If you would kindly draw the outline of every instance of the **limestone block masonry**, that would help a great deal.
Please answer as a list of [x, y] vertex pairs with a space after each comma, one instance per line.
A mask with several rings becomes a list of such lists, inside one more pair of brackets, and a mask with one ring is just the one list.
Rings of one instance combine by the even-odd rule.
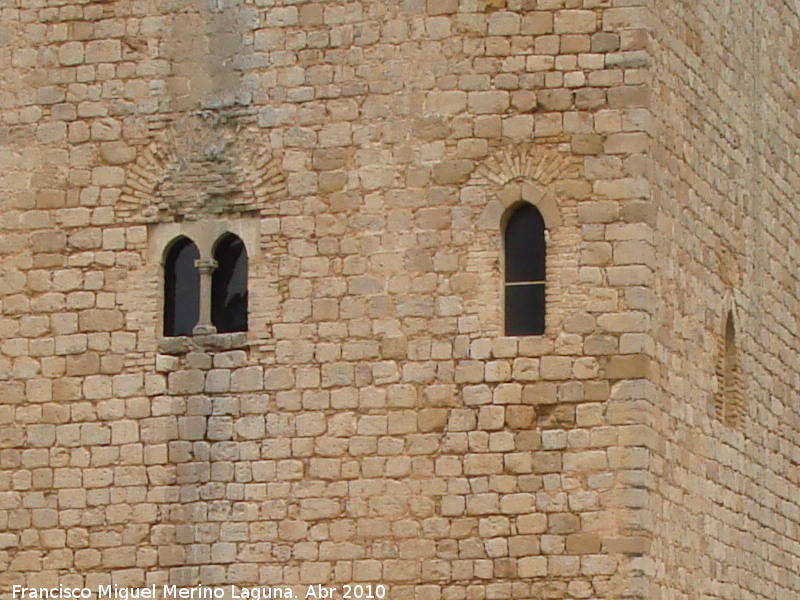
[[[391, 600], [768, 599], [800, 597], [800, 227], [799, 203], [800, 14], [779, 0], [0, 0], [0, 598], [12, 598], [12, 587], [289, 586], [299, 598], [308, 585], [383, 584]], [[163, 338], [164, 253], [177, 235], [195, 237], [206, 255], [223, 232], [236, 233], [248, 247], [248, 332]], [[547, 226], [546, 323], [544, 336], [504, 336], [503, 223], [521, 201], [537, 206]], [[722, 380], [735, 391], [736, 419], [719, 419]]]

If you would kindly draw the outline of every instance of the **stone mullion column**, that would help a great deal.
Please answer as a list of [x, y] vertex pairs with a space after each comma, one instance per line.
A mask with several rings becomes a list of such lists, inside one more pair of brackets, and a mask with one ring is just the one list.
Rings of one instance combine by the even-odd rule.
[[218, 264], [216, 260], [212, 259], [199, 259], [194, 262], [200, 274], [200, 287], [199, 294], [200, 298], [199, 307], [199, 316], [197, 325], [193, 329], [193, 334], [198, 335], [206, 335], [216, 333], [216, 329], [211, 320], [212, 275]]

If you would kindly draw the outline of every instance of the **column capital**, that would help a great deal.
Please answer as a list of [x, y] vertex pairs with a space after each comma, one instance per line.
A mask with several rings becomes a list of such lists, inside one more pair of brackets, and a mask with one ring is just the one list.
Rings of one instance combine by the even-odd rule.
[[208, 274], [212, 273], [218, 266], [218, 262], [214, 259], [198, 259], [194, 261], [195, 266], [201, 274]]

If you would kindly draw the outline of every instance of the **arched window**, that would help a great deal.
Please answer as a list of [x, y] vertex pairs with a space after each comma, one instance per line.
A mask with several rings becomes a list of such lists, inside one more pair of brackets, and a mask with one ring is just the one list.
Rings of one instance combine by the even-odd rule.
[[199, 252], [197, 247], [189, 238], [181, 237], [172, 244], [167, 253], [164, 265], [164, 303], [163, 330], [165, 336], [185, 336], [192, 335], [192, 330], [198, 322], [199, 314], [200, 277], [195, 263], [199, 258]]
[[504, 237], [505, 253], [505, 329], [508, 336], [541, 335], [545, 330], [545, 272], [546, 252], [545, 225], [542, 215], [536, 207], [528, 203], [521, 203], [511, 214], [506, 224]]
[[214, 258], [218, 265], [212, 274], [211, 320], [218, 333], [240, 332], [247, 330], [248, 322], [248, 291], [247, 287], [248, 267], [248, 257], [246, 248], [242, 240], [237, 236], [229, 233], [222, 236], [217, 243], [214, 253]]
[[738, 427], [741, 423], [744, 411], [739, 362], [733, 313], [729, 312], [726, 319], [724, 339], [721, 350], [720, 363], [718, 370], [718, 399], [716, 405], [717, 417], [724, 423], [732, 427]]

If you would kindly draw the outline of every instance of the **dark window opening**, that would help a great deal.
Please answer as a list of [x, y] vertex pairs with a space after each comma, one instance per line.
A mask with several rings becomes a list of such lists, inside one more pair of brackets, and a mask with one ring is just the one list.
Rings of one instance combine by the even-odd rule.
[[538, 209], [531, 204], [523, 203], [511, 215], [506, 225], [504, 238], [505, 252], [505, 321], [506, 335], [512, 336], [535, 335], [545, 334], [545, 310], [546, 246], [544, 221]]
[[240, 332], [248, 330], [248, 292], [247, 285], [248, 257], [244, 243], [240, 238], [232, 234], [225, 234], [218, 243], [214, 253], [214, 259], [218, 262], [212, 278], [211, 319], [218, 333]]
[[199, 314], [200, 275], [194, 262], [199, 258], [199, 252], [196, 245], [190, 240], [184, 237], [175, 242], [171, 247], [166, 257], [164, 271], [165, 282], [163, 330], [165, 336], [187, 336], [192, 334], [192, 330], [198, 322]]

